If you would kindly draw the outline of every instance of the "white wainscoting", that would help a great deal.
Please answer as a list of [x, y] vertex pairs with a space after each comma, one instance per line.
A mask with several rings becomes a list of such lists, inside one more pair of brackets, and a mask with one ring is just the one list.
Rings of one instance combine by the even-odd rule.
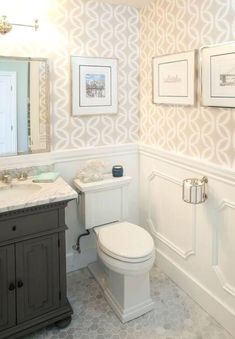
[[[223, 168], [207, 163], [157, 150], [145, 145], [139, 145], [133, 144], [119, 145], [89, 148], [7, 158], [0, 158], [0, 169], [7, 168], [17, 168], [53, 164], [65, 180], [71, 184], [78, 171], [86, 161], [93, 159], [101, 159], [107, 162], [110, 168], [114, 164], [122, 164], [125, 169], [125, 173], [133, 178], [129, 191], [129, 221], [145, 226], [152, 233], [155, 240], [158, 265], [181, 287], [199, 303], [229, 331], [235, 336], [235, 265], [235, 171]], [[82, 253], [78, 254], [72, 248], [77, 236], [84, 231], [83, 225], [78, 225], [76, 201], [71, 201], [68, 206], [66, 212], [66, 222], [68, 226], [67, 237], [67, 267], [69, 272], [85, 266], [96, 259], [96, 254], [94, 236], [87, 237], [82, 240]], [[209, 177], [209, 199], [204, 205], [192, 206], [182, 202], [181, 193], [181, 184], [183, 179], [189, 177], [201, 177], [205, 175]], [[140, 209], [140, 221], [138, 212]]]
[[[189, 205], [185, 206], [181, 199], [174, 199], [181, 195], [181, 180], [177, 179], [155, 170], [153, 170], [147, 178], [148, 182], [147, 197], [147, 223], [153, 235], [159, 240], [183, 258], [186, 259], [195, 253], [195, 247], [196, 243], [195, 236], [196, 216], [195, 211], [195, 206]], [[173, 223], [181, 224], [183, 228], [184, 237], [178, 232], [176, 228], [172, 227]], [[169, 214], [169, 204], [172, 206]]]
[[[112, 165], [117, 164], [123, 165], [125, 174], [133, 178], [129, 187], [129, 215], [128, 220], [135, 223], [139, 224], [139, 167], [138, 144], [123, 144], [119, 145], [107, 146], [68, 150], [47, 153], [17, 156], [0, 158], [0, 169], [19, 168], [54, 164], [55, 168], [68, 183], [73, 185], [73, 181], [78, 171], [88, 160], [99, 159], [104, 161], [111, 172]], [[95, 240], [93, 235], [83, 238], [81, 242], [81, 248], [82, 250], [80, 254], [71, 248], [76, 242], [78, 234], [84, 233], [84, 226], [78, 224], [78, 214], [77, 201], [74, 200], [69, 203], [66, 209], [66, 223], [68, 227], [66, 234], [67, 264], [67, 271], [72, 271], [86, 266], [90, 263], [96, 260]]]
[[[157, 263], [170, 277], [199, 303], [227, 329], [231, 334], [235, 336], [235, 239], [235, 171], [225, 169], [193, 159], [158, 151], [151, 147], [144, 145], [140, 145], [140, 221], [152, 234], [155, 240], [156, 247]], [[182, 201], [182, 180], [191, 177], [201, 177], [205, 175], [208, 177], [208, 201], [200, 205], [190, 205]]]

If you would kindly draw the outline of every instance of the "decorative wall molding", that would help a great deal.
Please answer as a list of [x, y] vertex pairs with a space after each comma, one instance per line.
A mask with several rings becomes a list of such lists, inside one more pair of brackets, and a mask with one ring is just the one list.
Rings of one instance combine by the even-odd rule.
[[225, 183], [235, 185], [235, 170], [222, 167], [204, 161], [179, 154], [170, 153], [156, 148], [156, 147], [143, 144], [133, 143], [129, 143], [125, 144], [120, 144], [91, 147], [84, 147], [76, 149], [69, 149], [58, 151], [54, 151], [46, 153], [29, 154], [9, 157], [0, 157], [0, 169], [41, 165], [49, 165], [53, 163], [71, 161], [75, 161], [79, 159], [85, 160], [87, 159], [101, 157], [109, 157], [115, 154], [123, 155], [132, 153], [147, 156], [184, 169], [195, 172], [201, 175], [206, 175]]
[[140, 155], [144, 155], [154, 159], [159, 160], [172, 165], [197, 173], [202, 176], [205, 175], [221, 182], [227, 183], [227, 184], [235, 186], [235, 169], [230, 169], [226, 167], [219, 166], [209, 162], [203, 161], [203, 160], [187, 156], [180, 154], [172, 153], [159, 149], [154, 146], [147, 145], [139, 142], [139, 149]]
[[182, 186], [182, 182], [178, 179], [167, 175], [155, 170], [150, 173], [151, 174], [147, 177], [148, 183], [148, 198], [147, 207], [148, 215], [147, 222], [148, 226], [150, 229], [153, 236], [155, 237], [184, 259], [186, 260], [188, 258], [192, 255], [195, 255], [196, 247], [196, 211], [195, 206], [192, 206], [192, 218], [191, 222], [192, 232], [192, 246], [188, 250], [184, 250], [182, 249], [164, 236], [159, 232], [157, 232], [157, 225], [154, 225], [154, 224], [151, 217], [150, 197], [151, 199], [151, 182], [156, 178], [161, 178], [176, 185], [181, 186]]
[[58, 163], [70, 161], [84, 160], [95, 159], [101, 157], [111, 157], [115, 155], [120, 155], [118, 156], [124, 155], [137, 154], [138, 152], [138, 144], [134, 143], [130, 143], [126, 144], [120, 144], [103, 146], [93, 147], [85, 147], [80, 149], [76, 149], [61, 151], [52, 152], [52, 156], [53, 160], [54, 163]]
[[225, 277], [221, 269], [218, 265], [214, 265], [213, 268], [217, 276], [220, 283], [224, 290], [228, 292], [228, 293], [234, 297], [235, 297], [235, 287], [233, 286], [227, 282]]
[[[229, 331], [235, 336], [234, 320], [235, 316], [235, 276], [232, 270], [234, 259], [233, 240], [235, 232], [234, 223], [235, 200], [233, 199], [235, 191], [235, 170], [220, 166], [198, 159], [158, 149], [154, 146], [139, 144], [141, 185], [141, 217], [142, 223], [148, 225], [151, 231], [158, 225], [151, 225], [151, 215], [148, 214], [149, 198], [151, 199], [147, 185], [157, 174], [171, 182], [166, 184], [172, 195], [173, 202], [179, 192], [171, 186], [182, 180], [187, 176], [190, 177], [207, 175], [209, 179], [209, 194], [208, 201], [204, 204], [194, 207], [196, 212], [195, 219], [196, 240], [195, 255], [182, 259], [187, 253], [190, 244], [185, 248], [185, 241], [178, 243], [169, 228], [171, 219], [167, 217], [167, 207], [163, 205], [164, 210], [160, 215], [160, 231], [167, 239], [152, 234], [156, 240], [157, 262], [158, 266], [192, 297]], [[151, 207], [153, 212], [157, 209], [160, 199], [159, 195], [152, 194]], [[190, 225], [189, 216], [186, 221], [179, 219], [175, 226], [181, 230]], [[153, 214], [152, 219], [154, 223], [158, 222], [158, 216]], [[167, 223], [164, 228], [164, 219], [166, 215]], [[156, 190], [158, 185], [154, 183], [152, 187]], [[160, 189], [164, 189], [164, 182], [161, 183]], [[173, 248], [176, 243], [181, 249]], [[185, 253], [179, 252], [183, 248]], [[170, 239], [172, 243], [166, 243]]]
[[162, 268], [165, 273], [183, 289], [195, 300], [210, 314], [219, 322], [235, 337], [235, 330], [234, 323], [235, 311], [230, 306], [225, 303], [223, 299], [219, 297], [209, 288], [205, 285], [200, 282], [196, 277], [189, 273], [174, 260], [160, 250], [156, 248], [155, 251], [156, 251], [157, 265]]
[[235, 203], [224, 199], [225, 200], [222, 200], [218, 208], [218, 211], [221, 211], [227, 208], [235, 209]]
[[100, 158], [111, 157], [114, 155], [122, 156], [123, 155], [138, 154], [138, 144], [131, 143], [129, 144], [124, 144], [112, 145], [93, 147], [86, 147], [78, 149], [65, 150], [61, 151], [57, 151], [46, 153], [30, 154], [17, 156], [7, 157], [0, 157], [0, 170], [8, 169], [13, 168], [21, 168], [33, 166], [41, 166], [54, 164], [58, 163], [75, 161], [88, 160]]
[[[213, 244], [212, 265], [215, 272], [220, 283], [224, 290], [234, 297], [235, 297], [235, 286], [232, 286], [226, 279], [222, 269], [219, 265], [219, 227], [222, 227], [222, 225], [217, 225], [214, 227]], [[219, 205], [218, 210], [222, 212], [227, 209], [231, 209], [235, 210], [235, 203], [226, 200], [222, 200], [221, 204]]]

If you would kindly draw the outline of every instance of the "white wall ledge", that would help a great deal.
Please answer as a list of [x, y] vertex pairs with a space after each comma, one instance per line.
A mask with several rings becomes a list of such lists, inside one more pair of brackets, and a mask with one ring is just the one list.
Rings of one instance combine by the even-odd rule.
[[69, 149], [57, 151], [53, 151], [45, 153], [30, 154], [14, 156], [6, 157], [0, 157], [0, 170], [16, 168], [20, 168], [27, 167], [49, 165], [69, 161], [86, 160], [95, 159], [101, 157], [109, 157], [115, 155], [135, 154], [138, 153], [138, 144], [134, 143], [128, 144], [122, 144], [102, 146], [81, 148], [79, 149]]
[[140, 155], [146, 155], [155, 159], [158, 159], [172, 165], [192, 171], [198, 173], [203, 176], [206, 175], [220, 181], [235, 185], [235, 169], [225, 167], [221, 166], [199, 159], [193, 157], [185, 156], [181, 154], [173, 153], [158, 149], [156, 147], [140, 143], [139, 148]]
[[217, 180], [235, 185], [235, 169], [224, 167], [199, 159], [158, 149], [154, 146], [141, 143], [131, 143], [127, 144], [123, 144], [109, 145], [76, 149], [71, 149], [56, 151], [45, 153], [31, 154], [8, 157], [0, 157], [0, 170], [15, 168], [21, 168], [25, 167], [49, 165], [69, 161], [86, 160], [95, 159], [101, 157], [109, 157], [115, 155], [137, 154], [150, 156], [151, 157], [165, 162], [169, 164], [176, 165], [182, 168], [189, 170], [193, 168], [195, 172], [201, 175], [207, 175], [216, 179]]

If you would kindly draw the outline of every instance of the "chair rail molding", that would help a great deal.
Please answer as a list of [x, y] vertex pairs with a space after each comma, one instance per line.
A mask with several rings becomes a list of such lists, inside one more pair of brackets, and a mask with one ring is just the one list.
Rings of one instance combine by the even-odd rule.
[[[223, 289], [227, 292], [234, 297], [235, 297], [235, 286], [232, 286], [226, 279], [225, 274], [219, 264], [219, 258], [220, 254], [219, 245], [219, 231], [220, 227], [226, 227], [226, 224], [225, 219], [227, 218], [223, 218], [223, 223], [220, 225], [217, 224], [214, 228], [213, 240], [213, 244], [212, 263], [213, 269]], [[225, 213], [227, 213], [227, 210], [230, 209], [235, 210], [235, 203], [228, 201], [224, 199], [225, 200], [222, 200], [218, 208], [218, 212]]]
[[140, 155], [143, 155], [153, 159], [159, 160], [168, 164], [191, 171], [193, 170], [196, 173], [207, 176], [221, 182], [229, 184], [235, 186], [235, 169], [224, 167], [199, 159], [193, 157], [185, 156], [181, 154], [173, 153], [162, 150], [150, 145], [139, 143], [139, 151]]
[[91, 147], [86, 147], [78, 149], [72, 149], [56, 151], [52, 151], [47, 153], [43, 153], [31, 154], [15, 156], [4, 157], [0, 157], [0, 169], [20, 168], [34, 166], [50, 165], [53, 164], [73, 161], [82, 160], [87, 160], [96, 159], [100, 157], [110, 157], [116, 155], [121, 155], [138, 154], [138, 144], [134, 143], [130, 143], [128, 144], [120, 144], [103, 146]]
[[162, 173], [154, 169], [147, 177], [148, 182], [148, 186], [147, 190], [148, 194], [147, 209], [147, 224], [153, 236], [159, 240], [176, 253], [184, 259], [186, 260], [191, 256], [196, 254], [196, 209], [194, 205], [192, 207], [191, 221], [192, 235], [191, 244], [191, 248], [185, 250], [181, 248], [174, 243], [158, 231], [157, 232], [158, 226], [153, 222], [151, 214], [152, 213], [151, 208], [151, 183], [157, 178], [161, 178], [175, 185], [182, 186], [181, 180], [172, 177]]

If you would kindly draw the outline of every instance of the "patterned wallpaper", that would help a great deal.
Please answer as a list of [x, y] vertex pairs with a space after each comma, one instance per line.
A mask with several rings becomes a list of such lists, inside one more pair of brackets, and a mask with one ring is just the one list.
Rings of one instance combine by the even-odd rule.
[[[48, 57], [50, 62], [51, 82], [51, 108], [52, 114], [51, 123], [52, 142], [54, 150], [58, 150], [111, 144], [135, 142], [138, 140], [139, 120], [138, 116], [139, 110], [139, 84], [138, 80], [139, 60], [139, 14], [137, 9], [120, 5], [116, 6], [92, 0], [65, 0], [55, 1], [49, 0], [41, 3], [53, 3], [53, 7], [45, 23], [41, 20], [40, 32], [28, 32], [27, 29], [15, 28], [8, 35], [0, 37], [0, 55], [29, 56]], [[115, 115], [105, 115], [89, 117], [75, 118], [71, 117], [70, 59], [71, 55], [102, 57], [117, 57], [119, 62], [119, 113]], [[19, 15], [17, 21], [21, 21]]]
[[[140, 48], [140, 138], [142, 142], [153, 145], [158, 148], [199, 158], [224, 166], [235, 168], [235, 109], [203, 108], [199, 103], [193, 107], [152, 104], [152, 75], [151, 64], [153, 56], [199, 48], [204, 45], [222, 42], [235, 39], [235, 0], [154, 0], [140, 10], [140, 47], [139, 43], [139, 13], [137, 9], [127, 6], [106, 4], [99, 1], [89, 0], [38, 1], [38, 4], [53, 4], [45, 21], [41, 20], [40, 30], [36, 33], [17, 27], [8, 35], [0, 37], [0, 55], [40, 56], [49, 58], [51, 74], [51, 129], [53, 149], [58, 150], [112, 144], [134, 142], [138, 141], [139, 123], [139, 46]], [[106, 115], [77, 118], [71, 117], [70, 55], [113, 57], [119, 58], [119, 113], [115, 115]], [[22, 13], [30, 12], [22, 8]], [[16, 21], [21, 21], [19, 14]], [[29, 0], [27, 7], [32, 4]]]
[[235, 40], [235, 0], [157, 0], [142, 8], [140, 14], [140, 87], [140, 135], [141, 141], [161, 149], [194, 157], [218, 164], [222, 166], [235, 168], [235, 109], [201, 107], [198, 100], [194, 107], [167, 105], [152, 105], [152, 68], [151, 64], [153, 56], [162, 55], [199, 48], [205, 45]]

